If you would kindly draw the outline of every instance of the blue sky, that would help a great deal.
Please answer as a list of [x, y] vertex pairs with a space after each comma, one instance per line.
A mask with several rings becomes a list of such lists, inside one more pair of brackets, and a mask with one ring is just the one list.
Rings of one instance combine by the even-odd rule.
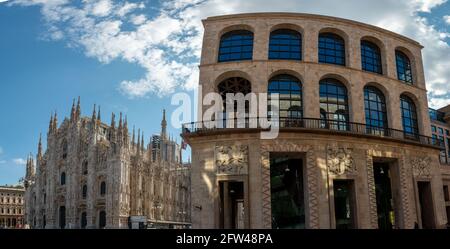
[[[29, 152], [36, 154], [39, 132], [45, 137], [51, 112], [57, 110], [60, 122], [68, 114], [74, 98], [81, 96], [83, 114], [90, 116], [94, 103], [101, 105], [103, 121], [110, 122], [111, 112], [128, 114], [129, 123], [144, 130], [147, 138], [152, 134], [160, 132], [161, 109], [167, 108], [169, 113], [176, 107], [170, 105], [171, 96], [174, 92], [185, 91], [191, 94], [198, 80], [198, 60], [200, 53], [202, 30], [201, 19], [207, 16], [247, 12], [276, 11], [303, 12], [336, 16], [368, 23], [403, 34], [419, 41], [425, 46], [424, 55], [427, 82], [431, 106], [438, 107], [450, 103], [450, 44], [450, 11], [450, 2], [443, 0], [388, 0], [372, 1], [350, 0], [287, 0], [283, 1], [255, 0], [242, 1], [234, 0], [201, 0], [137, 1], [87, 0], [70, 1], [66, 0], [0, 0], [0, 184], [15, 184], [25, 171], [24, 160]], [[178, 130], [169, 125], [169, 130], [175, 137], [179, 134]]]

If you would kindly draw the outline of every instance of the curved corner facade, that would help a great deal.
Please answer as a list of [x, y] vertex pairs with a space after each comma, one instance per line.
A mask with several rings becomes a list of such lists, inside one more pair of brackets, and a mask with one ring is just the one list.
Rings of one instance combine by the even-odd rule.
[[[183, 130], [183, 136], [192, 147], [191, 194], [193, 228], [414, 228], [443, 228], [447, 222], [439, 154], [441, 147], [432, 138], [421, 52], [422, 46], [413, 40], [376, 27], [348, 20], [317, 15], [286, 13], [259, 13], [212, 17], [203, 21], [205, 29], [200, 69], [200, 104], [207, 93], [215, 92], [223, 94], [232, 92], [279, 93], [280, 123], [281, 131], [276, 139], [261, 139], [259, 129], [247, 127], [240, 129], [196, 129], [196, 124], [187, 124]], [[199, 105], [199, 121], [209, 106]]]

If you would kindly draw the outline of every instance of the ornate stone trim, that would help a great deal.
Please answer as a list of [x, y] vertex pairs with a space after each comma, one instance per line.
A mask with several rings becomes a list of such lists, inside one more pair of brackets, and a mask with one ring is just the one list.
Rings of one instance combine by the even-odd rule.
[[369, 199], [370, 221], [370, 225], [372, 229], [378, 229], [378, 218], [376, 202], [376, 191], [374, 175], [373, 162], [373, 158], [369, 151], [367, 151], [366, 154], [366, 161], [367, 179], [368, 189]]
[[430, 169], [431, 162], [431, 158], [428, 156], [424, 157], [416, 157], [411, 159], [411, 163], [414, 177], [420, 177], [431, 178], [431, 167]]
[[413, 228], [413, 226], [412, 222], [410, 218], [410, 208], [408, 196], [409, 196], [408, 192], [409, 190], [407, 181], [408, 179], [408, 170], [405, 161], [405, 157], [403, 154], [399, 159], [400, 187], [401, 191], [400, 195], [401, 195], [402, 216], [404, 224], [403, 228], [407, 229], [408, 228]]
[[345, 174], [352, 174], [356, 173], [356, 168], [353, 162], [353, 149], [349, 148], [341, 148], [327, 147], [327, 163], [328, 171], [332, 174], [337, 176]]
[[248, 146], [242, 145], [238, 145], [236, 146], [216, 146], [215, 151], [215, 159], [217, 170], [218, 175], [248, 175]]
[[261, 155], [262, 185], [262, 201], [263, 223], [263, 227], [267, 229], [272, 228], [271, 200], [270, 177], [270, 152], [302, 152], [306, 153], [306, 162], [307, 186], [309, 198], [309, 203], [307, 204], [309, 208], [309, 228], [315, 229], [319, 229], [319, 223], [318, 190], [318, 170], [314, 154], [312, 149], [310, 146], [289, 142], [281, 141], [277, 141], [272, 144], [261, 145], [260, 150]]

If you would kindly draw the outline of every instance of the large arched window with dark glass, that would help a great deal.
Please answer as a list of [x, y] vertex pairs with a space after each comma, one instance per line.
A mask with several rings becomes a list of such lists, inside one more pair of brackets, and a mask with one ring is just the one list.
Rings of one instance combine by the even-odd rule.
[[86, 199], [87, 197], [87, 186], [85, 183], [82, 187], [82, 199]]
[[[228, 117], [226, 111], [227, 100], [226, 95], [229, 93], [237, 94], [238, 93], [242, 93], [244, 96], [251, 92], [251, 83], [247, 80], [243, 78], [239, 77], [231, 77], [221, 82], [218, 86], [218, 91], [222, 98], [223, 102], [223, 111], [224, 115], [223, 119], [226, 119]], [[245, 104], [245, 112], [247, 118], [248, 116], [250, 106], [248, 101], [246, 101]], [[234, 111], [237, 112], [238, 110], [238, 102], [234, 100], [233, 106], [234, 104]]]
[[341, 65], [345, 66], [346, 63], [345, 58], [345, 43], [343, 39], [339, 36], [333, 33], [321, 33], [319, 36], [319, 62], [322, 63]]
[[386, 103], [384, 95], [378, 88], [371, 86], [366, 86], [364, 89], [365, 113], [365, 117], [367, 129], [367, 133], [378, 135], [386, 135], [387, 130], [388, 126], [386, 106]]
[[346, 87], [339, 81], [335, 79], [328, 78], [320, 81], [320, 102], [321, 124], [321, 128], [324, 128], [336, 130], [348, 130], [349, 113], [348, 100], [348, 96]]
[[402, 119], [404, 134], [406, 138], [417, 139], [418, 139], [419, 130], [418, 129], [418, 123], [416, 107], [412, 99], [409, 97], [405, 95], [400, 95], [401, 107]]
[[362, 70], [375, 73], [382, 74], [381, 52], [380, 51], [379, 47], [375, 44], [371, 42], [362, 39], [361, 44], [361, 54]]
[[220, 41], [219, 56], [218, 61], [221, 62], [233, 61], [248, 60], [252, 60], [253, 50], [253, 34], [251, 31], [243, 30], [238, 30], [236, 31], [232, 31], [227, 33], [222, 36]]
[[103, 196], [106, 194], [106, 184], [103, 180], [100, 185], [100, 195]]
[[60, 183], [61, 185], [65, 185], [66, 183], [66, 173], [64, 172], [62, 172], [60, 176]]
[[296, 31], [287, 29], [280, 29], [274, 31], [270, 33], [269, 52], [269, 59], [292, 60], [302, 60], [301, 52], [302, 42], [302, 37], [300, 33]]
[[409, 84], [413, 84], [412, 68], [410, 60], [407, 55], [402, 52], [398, 50], [395, 51], [396, 55], [397, 75], [399, 80]]
[[302, 102], [302, 85], [299, 79], [293, 76], [285, 74], [281, 74], [283, 75], [278, 75], [270, 79], [268, 87], [268, 113], [268, 117], [272, 117], [273, 115], [270, 104], [272, 99], [272, 94], [279, 94], [279, 117], [283, 124], [287, 125], [286, 120], [296, 123], [303, 117]]

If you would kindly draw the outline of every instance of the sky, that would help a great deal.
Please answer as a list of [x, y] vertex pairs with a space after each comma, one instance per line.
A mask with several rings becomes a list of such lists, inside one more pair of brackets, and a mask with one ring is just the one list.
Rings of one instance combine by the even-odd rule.
[[[423, 55], [430, 107], [437, 108], [450, 104], [450, 0], [286, 0], [281, 1], [265, 0], [168, 0], [164, 1], [152, 0], [119, 1], [105, 0], [0, 0], [0, 184], [15, 184], [25, 173], [26, 156], [30, 153], [36, 154], [39, 134], [43, 133], [44, 147], [51, 112], [57, 111], [60, 123], [64, 116], [69, 116], [73, 99], [80, 96], [83, 115], [90, 117], [94, 104], [101, 105], [102, 120], [109, 124], [112, 112], [126, 114], [131, 125], [144, 130], [147, 142], [152, 134], [159, 133], [162, 109], [166, 108], [169, 114], [178, 106], [171, 105], [171, 96], [178, 92], [185, 92], [192, 96], [198, 81], [198, 68], [203, 30], [201, 20], [209, 16], [251, 12], [299, 12], [334, 16], [363, 22], [396, 32], [418, 41], [424, 46]], [[180, 141], [178, 128], [168, 124], [170, 133]], [[183, 156], [187, 159], [189, 150]]]

